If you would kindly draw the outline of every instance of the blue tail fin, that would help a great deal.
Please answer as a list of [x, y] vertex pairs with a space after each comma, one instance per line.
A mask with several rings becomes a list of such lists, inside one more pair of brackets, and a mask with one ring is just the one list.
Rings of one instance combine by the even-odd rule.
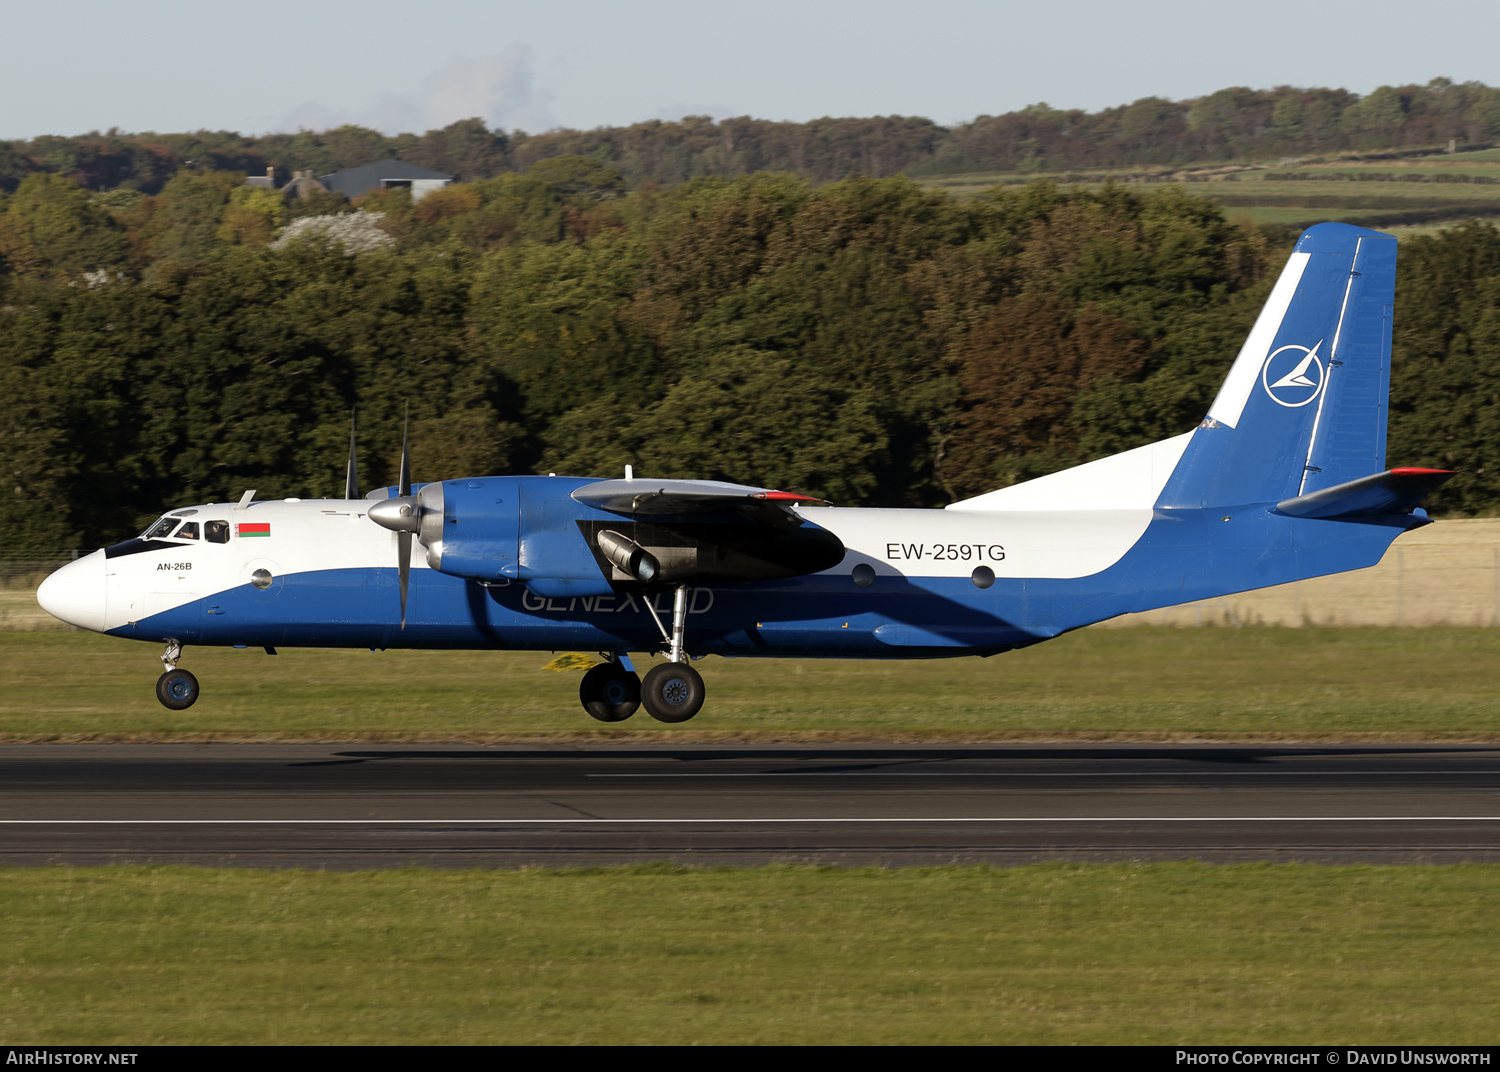
[[1396, 240], [1386, 234], [1347, 225], [1327, 222], [1304, 231], [1204, 422], [1199, 426], [1158, 502], [1161, 507], [1193, 508], [1283, 501], [1337, 485], [1384, 470], [1392, 309], [1395, 283]]

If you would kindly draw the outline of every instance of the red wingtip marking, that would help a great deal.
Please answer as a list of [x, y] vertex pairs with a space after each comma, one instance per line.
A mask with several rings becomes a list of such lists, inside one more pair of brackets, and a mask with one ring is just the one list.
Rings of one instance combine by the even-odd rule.
[[825, 501], [816, 497], [781, 491], [770, 491], [756, 494], [755, 498], [770, 501], [801, 502], [820, 502]]
[[1457, 473], [1458, 471], [1416, 467], [1398, 467], [1388, 471], [1393, 475], [1425, 475]]

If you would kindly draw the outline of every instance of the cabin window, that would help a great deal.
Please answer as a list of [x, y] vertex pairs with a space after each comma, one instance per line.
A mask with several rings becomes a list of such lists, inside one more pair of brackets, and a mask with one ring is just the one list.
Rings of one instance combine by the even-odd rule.
[[143, 539], [154, 539], [163, 538], [171, 534], [178, 523], [176, 519], [165, 516], [143, 534]]
[[226, 544], [229, 540], [230, 532], [230, 526], [228, 522], [220, 520], [212, 520], [204, 522], [204, 537], [208, 543]]
[[194, 522], [185, 522], [175, 534], [177, 539], [185, 539], [196, 540], [199, 538], [198, 523]]

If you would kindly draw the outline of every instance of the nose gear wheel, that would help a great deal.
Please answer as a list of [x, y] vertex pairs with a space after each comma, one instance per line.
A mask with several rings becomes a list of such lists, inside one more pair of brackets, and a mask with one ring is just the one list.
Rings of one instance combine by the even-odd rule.
[[157, 698], [164, 707], [173, 710], [184, 710], [192, 706], [198, 698], [200, 689], [196, 677], [188, 671], [181, 669], [172, 669], [163, 673], [159, 678], [156, 685]]

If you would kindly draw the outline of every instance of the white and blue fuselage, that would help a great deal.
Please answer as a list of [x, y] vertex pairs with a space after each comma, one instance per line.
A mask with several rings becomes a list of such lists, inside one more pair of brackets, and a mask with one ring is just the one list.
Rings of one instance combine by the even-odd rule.
[[[1403, 528], [1424, 523], [1419, 514], [1394, 524], [1341, 524], [1277, 515], [1267, 503], [1234, 510], [1161, 507], [1161, 491], [1192, 436], [1187, 435], [940, 510], [805, 508], [800, 513], [845, 544], [845, 561], [821, 573], [778, 580], [692, 587], [689, 603], [688, 648], [693, 654], [909, 657], [992, 653], [1028, 644], [1117, 615], [1374, 564]], [[172, 512], [179, 526], [196, 523], [194, 539], [171, 536], [129, 541], [81, 558], [47, 581], [40, 598], [52, 613], [78, 626], [120, 637], [197, 645], [648, 651], [661, 647], [661, 631], [647, 606], [670, 618], [671, 593], [542, 594], [552, 585], [497, 576], [484, 581], [448, 575], [413, 560], [407, 624], [399, 623], [395, 534], [369, 520], [370, 500], [304, 500], [202, 505]], [[562, 477], [491, 477], [453, 483], [517, 495], [519, 485], [559, 503], [588, 480]], [[218, 522], [231, 534], [224, 544], [202, 539], [209, 522]], [[571, 503], [579, 519], [609, 521], [611, 515]], [[1057, 509], [1067, 500], [1090, 502], [1089, 509]], [[523, 573], [528, 565], [519, 539], [515, 555]], [[563, 529], [549, 537], [562, 541], [582, 538]]]

